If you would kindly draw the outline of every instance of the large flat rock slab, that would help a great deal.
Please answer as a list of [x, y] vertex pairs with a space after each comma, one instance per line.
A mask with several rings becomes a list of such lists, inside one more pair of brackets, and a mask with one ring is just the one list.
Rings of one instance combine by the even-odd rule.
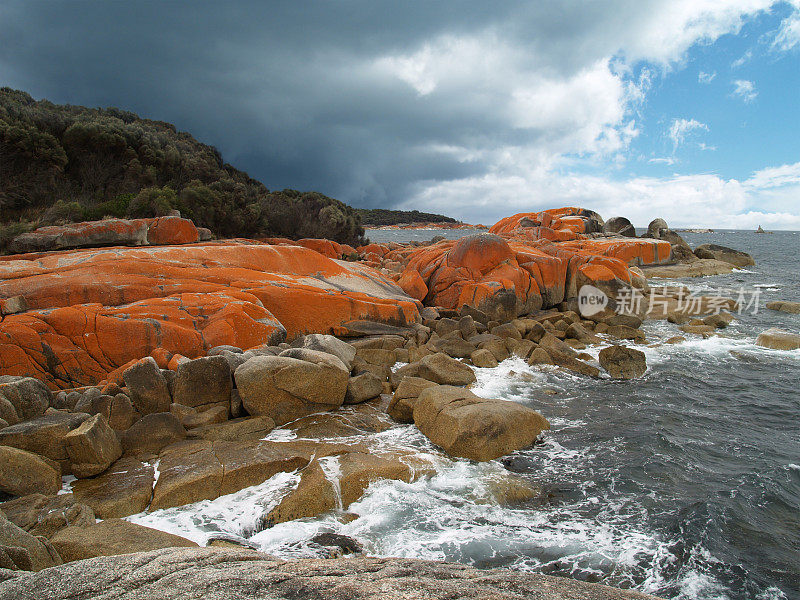
[[276, 246], [241, 239], [174, 246], [119, 247], [0, 257], [0, 298], [23, 297], [29, 310], [5, 316], [0, 323], [0, 374], [27, 375], [46, 381], [54, 389], [93, 385], [117, 369], [160, 348], [191, 358], [204, 356], [208, 349], [222, 344], [247, 349], [306, 333], [329, 333], [346, 323], [366, 320], [404, 326], [419, 320], [419, 302], [409, 297], [390, 278], [365, 265], [334, 260], [301, 246]]
[[0, 600], [64, 600], [82, 598], [101, 600], [175, 600], [187, 598], [212, 598], [216, 600], [285, 600], [301, 598], [324, 598], [328, 600], [396, 600], [416, 598], [431, 600], [457, 599], [531, 600], [653, 600], [650, 595], [567, 579], [502, 569], [482, 570], [463, 565], [419, 560], [387, 558], [355, 558], [302, 560], [286, 562], [249, 550], [203, 548], [172, 548], [158, 551], [89, 559], [30, 574], [7, 572], [10, 579], [0, 584]]

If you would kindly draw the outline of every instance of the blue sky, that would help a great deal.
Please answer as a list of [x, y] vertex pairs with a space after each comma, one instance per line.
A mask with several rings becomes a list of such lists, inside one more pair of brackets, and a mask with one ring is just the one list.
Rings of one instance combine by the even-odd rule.
[[[685, 59], [663, 76], [657, 76], [641, 111], [641, 134], [630, 147], [637, 161], [629, 166], [628, 175], [637, 173], [665, 177], [677, 172], [713, 172], [725, 178], [736, 178], [770, 166], [797, 162], [800, 158], [800, 53], [779, 50], [773, 43], [782, 21], [790, 16], [789, 5], [779, 5], [770, 13], [762, 14], [744, 24], [739, 33], [727, 34], [710, 44], [697, 44], [688, 51]], [[676, 140], [670, 133], [674, 120], [695, 121], [695, 125]], [[752, 86], [752, 100], [735, 90], [750, 87], [737, 81], [749, 82]]]
[[640, 227], [659, 216], [675, 227], [800, 229], [800, 0], [530, 0], [397, 3], [387, 0], [281, 2], [188, 0], [121, 2], [6, 0], [0, 7], [0, 83], [58, 103], [119, 107], [169, 122], [220, 149], [226, 160], [274, 189], [317, 190], [356, 206], [418, 209], [489, 224], [509, 214], [567, 205], [587, 207], [607, 217], [623, 215]]

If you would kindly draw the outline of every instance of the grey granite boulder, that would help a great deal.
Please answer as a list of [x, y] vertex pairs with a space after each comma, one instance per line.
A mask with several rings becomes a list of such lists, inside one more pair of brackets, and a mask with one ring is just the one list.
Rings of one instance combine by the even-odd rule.
[[0, 584], [0, 600], [62, 600], [80, 598], [100, 600], [174, 600], [188, 598], [207, 598], [217, 600], [274, 600], [304, 598], [324, 598], [328, 600], [396, 600], [408, 598], [444, 599], [543, 600], [590, 600], [653, 599], [645, 594], [562, 578], [501, 569], [481, 570], [463, 565], [420, 560], [387, 558], [353, 558], [282, 561], [248, 549], [202, 548], [171, 548], [147, 552], [89, 559], [30, 574], [2, 573], [8, 579]]

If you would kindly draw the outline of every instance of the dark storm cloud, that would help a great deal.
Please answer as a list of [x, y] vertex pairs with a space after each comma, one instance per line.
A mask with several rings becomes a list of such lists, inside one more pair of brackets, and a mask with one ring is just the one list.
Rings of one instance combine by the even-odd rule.
[[735, 31], [740, 16], [748, 10], [686, 0], [646, 0], [487, 2], [383, 2], [374, 0], [313, 2], [128, 2], [6, 1], [0, 5], [0, 83], [58, 103], [120, 107], [150, 118], [165, 120], [220, 149], [226, 160], [274, 189], [317, 190], [358, 206], [431, 208], [472, 220], [492, 220], [512, 210], [543, 208], [554, 203], [610, 201], [620, 193], [614, 182], [572, 177], [559, 164], [597, 166], [623, 151], [637, 132], [631, 124], [633, 106], [647, 91], [629, 68], [645, 59], [667, 70], [697, 40], [711, 41], [726, 31]]
[[426, 37], [442, 31], [458, 32], [480, 27], [499, 15], [481, 6], [423, 4], [415, 11], [399, 10], [399, 3], [254, 3], [96, 2], [61, 3], [23, 2], [0, 8], [0, 76], [2, 83], [60, 103], [122, 107], [148, 117], [166, 120], [219, 147], [226, 159], [274, 188], [289, 187], [320, 190], [358, 204], [375, 205], [399, 201], [407, 181], [421, 178], [458, 177], [476, 169], [408, 148], [440, 137], [445, 129], [459, 126], [434, 113], [414, 114], [415, 93], [399, 81], [378, 88], [362, 78], [347, 79], [347, 63], [413, 47]]
[[218, 147], [228, 161], [274, 188], [316, 189], [361, 206], [388, 206], [403, 201], [410, 186], [421, 180], [446, 180], [480, 174], [488, 167], [480, 161], [461, 161], [430, 149], [435, 144], [462, 144], [477, 137], [488, 138], [489, 146], [501, 145], [519, 133], [505, 127], [491, 112], [466, 107], [454, 112], [451, 106], [423, 99], [405, 83], [393, 77], [371, 77], [360, 68], [381, 56], [413, 52], [425, 41], [441, 35], [469, 35], [493, 26], [532, 45], [546, 38], [525, 27], [546, 28], [552, 12], [530, 7], [523, 10], [511, 3], [417, 3], [412, 11], [401, 2], [232, 2], [25, 2], [0, 7], [0, 82], [59, 103], [122, 107], [148, 117], [165, 120]]

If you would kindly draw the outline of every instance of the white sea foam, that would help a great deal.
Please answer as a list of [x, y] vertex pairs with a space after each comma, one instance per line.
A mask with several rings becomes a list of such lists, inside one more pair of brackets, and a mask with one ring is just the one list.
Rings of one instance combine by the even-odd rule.
[[62, 489], [58, 491], [58, 495], [72, 493], [72, 484], [78, 479], [72, 475], [66, 475], [62, 477]]
[[262, 514], [277, 504], [286, 492], [300, 480], [297, 472], [277, 474], [260, 485], [247, 488], [235, 493], [219, 497], [213, 500], [206, 500], [187, 505], [141, 513], [127, 517], [128, 521], [185, 537], [204, 546], [210, 534], [216, 532], [223, 532], [246, 538], [256, 531]]

